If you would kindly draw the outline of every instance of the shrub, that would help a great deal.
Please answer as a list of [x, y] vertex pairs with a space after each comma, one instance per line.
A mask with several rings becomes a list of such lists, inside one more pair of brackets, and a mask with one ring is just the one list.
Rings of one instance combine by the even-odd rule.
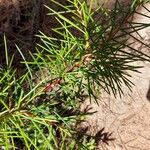
[[[76, 0], [72, 1], [70, 0], [64, 5], [57, 1], [51, 0], [55, 5], [61, 7], [60, 12], [46, 5], [49, 11], [48, 15], [53, 16], [59, 25], [52, 30], [56, 36], [52, 37], [41, 32], [38, 36], [41, 42], [37, 46], [35, 54], [31, 53], [32, 61], [27, 61], [20, 49], [16, 46], [22, 57], [23, 63], [26, 67], [23, 74], [18, 77], [15, 70], [11, 65], [14, 58], [9, 58], [6, 42], [6, 38], [4, 37], [6, 60], [6, 66], [0, 67], [0, 101], [1, 105], [0, 112], [0, 144], [2, 149], [61, 149], [95, 149], [96, 143], [94, 138], [82, 135], [80, 139], [76, 129], [76, 124], [82, 121], [87, 114], [80, 111], [79, 107], [81, 102], [87, 98], [97, 101], [101, 88], [110, 94], [112, 93], [116, 96], [118, 94], [122, 95], [123, 91], [121, 87], [124, 83], [131, 90], [132, 84], [128, 71], [138, 71], [139, 66], [133, 66], [130, 62], [141, 61], [149, 61], [149, 56], [137, 50], [132, 47], [133, 43], [128, 43], [127, 41], [132, 32], [136, 33], [140, 30], [149, 26], [149, 24], [139, 23], [135, 23], [130, 19], [136, 11], [137, 7], [143, 5], [143, 1], [132, 1], [132, 5], [126, 9], [122, 9], [118, 0], [116, 0], [114, 9], [110, 10], [103, 7], [92, 9], [92, 0], [89, 5], [84, 1]], [[129, 47], [130, 51], [125, 50]]]

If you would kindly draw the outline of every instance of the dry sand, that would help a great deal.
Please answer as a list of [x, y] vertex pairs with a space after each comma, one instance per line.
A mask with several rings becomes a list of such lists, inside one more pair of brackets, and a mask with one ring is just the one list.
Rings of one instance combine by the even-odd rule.
[[[99, 106], [93, 102], [91, 103], [87, 100], [81, 108], [83, 109], [87, 106], [92, 107], [91, 111], [96, 111], [98, 112], [87, 117], [87, 122], [85, 123], [89, 128], [89, 133], [94, 135], [105, 126], [104, 132], [113, 133], [111, 137], [116, 139], [114, 141], [110, 141], [108, 145], [103, 142], [99, 142], [99, 146], [96, 148], [99, 150], [150, 150], [150, 88], [150, 62], [137, 62], [132, 65], [143, 65], [144, 67], [138, 70], [141, 72], [140, 74], [136, 73], [132, 73], [131, 81], [135, 84], [131, 93], [126, 87], [122, 87], [125, 94], [121, 99], [118, 95], [116, 98], [107, 94], [103, 92], [103, 93], [99, 99]], [[139, 39], [150, 45], [150, 27], [139, 31], [143, 39]], [[135, 15], [134, 21], [141, 22], [150, 23], [150, 18], [139, 15]], [[150, 49], [138, 43], [135, 43], [134, 47], [142, 51], [150, 54]], [[143, 8], [140, 8], [138, 11], [146, 15], [150, 16], [150, 12]], [[150, 4], [145, 5], [150, 11]], [[131, 36], [130, 41], [134, 41]], [[139, 38], [138, 35], [133, 35]]]

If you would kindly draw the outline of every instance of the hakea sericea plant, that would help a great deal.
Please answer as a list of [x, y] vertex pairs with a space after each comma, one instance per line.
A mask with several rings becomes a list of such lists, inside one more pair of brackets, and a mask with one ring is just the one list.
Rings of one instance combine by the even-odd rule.
[[[85, 113], [79, 111], [80, 102], [88, 98], [97, 100], [102, 89], [111, 94], [112, 92], [115, 96], [118, 94], [123, 95], [122, 85], [126, 85], [130, 90], [132, 85], [130, 77], [129, 71], [138, 71], [139, 66], [133, 66], [131, 62], [140, 61], [150, 61], [149, 56], [137, 50], [133, 47], [133, 43], [127, 42], [130, 36], [136, 40], [139, 40], [131, 34], [150, 26], [150, 24], [132, 22], [132, 15], [137, 12], [137, 7], [142, 6], [144, 1], [133, 0], [130, 6], [124, 9], [117, 0], [112, 10], [107, 9], [102, 6], [96, 9], [92, 9], [92, 0], [88, 5], [87, 1], [73, 0], [66, 0], [65, 6], [61, 1], [51, 0], [57, 10], [46, 5], [49, 11], [48, 15], [53, 18], [56, 23], [56, 28], [52, 29], [53, 37], [40, 32], [38, 36], [41, 40], [36, 49], [36, 53], [31, 55], [33, 61], [27, 61], [20, 49], [17, 47], [23, 59], [23, 63], [26, 67], [25, 73], [18, 78], [16, 75], [16, 71], [11, 68], [12, 59], [8, 58], [8, 52], [5, 38], [6, 60], [6, 67], [0, 67], [0, 121], [0, 148], [5, 149], [47, 149], [53, 150], [58, 149], [95, 149], [96, 144], [94, 137], [90, 140], [82, 135], [80, 139], [76, 131], [76, 124], [84, 118]], [[148, 49], [149, 45], [145, 45]]]

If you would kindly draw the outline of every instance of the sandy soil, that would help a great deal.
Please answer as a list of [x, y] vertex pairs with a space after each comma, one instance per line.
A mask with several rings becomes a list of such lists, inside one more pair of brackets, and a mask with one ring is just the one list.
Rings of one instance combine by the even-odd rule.
[[[109, 145], [101, 141], [99, 143], [97, 149], [100, 150], [150, 150], [150, 88], [150, 62], [137, 62], [132, 65], [140, 65], [145, 66], [139, 70], [140, 74], [136, 73], [132, 73], [132, 77], [131, 80], [135, 85], [132, 92], [127, 89], [126, 87], [122, 87], [125, 94], [121, 99], [118, 95], [116, 98], [107, 94], [102, 91], [101, 97], [99, 99], [99, 106], [93, 102], [91, 103], [87, 100], [81, 108], [83, 109], [87, 106], [93, 108], [89, 111], [97, 111], [96, 113], [87, 117], [87, 122], [84, 124], [89, 127], [89, 133], [94, 135], [105, 126], [103, 133], [107, 132], [112, 133], [111, 138], [115, 138], [115, 140], [108, 142]], [[144, 42], [150, 45], [150, 28], [148, 28], [139, 31], [142, 37]], [[135, 15], [134, 21], [141, 22], [150, 23], [150, 18], [145, 17], [140, 15]], [[146, 52], [150, 54], [150, 49], [138, 43], [135, 43], [134, 47], [142, 51]], [[139, 8], [139, 12], [143, 13], [146, 15], [150, 16], [150, 12], [143, 8]], [[150, 10], [150, 3], [145, 6]], [[129, 41], [134, 41], [131, 37]], [[138, 35], [133, 35], [138, 38]]]

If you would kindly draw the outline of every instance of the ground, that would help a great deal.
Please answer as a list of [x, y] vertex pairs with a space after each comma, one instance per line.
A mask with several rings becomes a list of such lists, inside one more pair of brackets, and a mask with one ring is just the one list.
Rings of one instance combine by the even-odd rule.
[[[137, 62], [132, 65], [140, 65], [144, 67], [138, 70], [142, 73], [131, 73], [132, 77], [131, 76], [131, 81], [136, 85], [133, 88], [131, 93], [127, 88], [123, 86], [122, 88], [125, 94], [120, 98], [118, 95], [116, 98], [112, 95], [108, 95], [104, 91], [99, 98], [99, 107], [95, 102], [90, 103], [87, 99], [80, 109], [86, 108], [87, 106], [93, 108], [89, 111], [93, 112], [96, 111], [93, 115], [89, 115], [86, 120], [82, 125], [83, 128], [88, 126], [89, 130], [88, 133], [94, 135], [105, 126], [103, 133], [107, 132], [112, 133], [111, 138], [115, 139], [107, 143], [110, 145], [108, 145], [101, 141], [96, 149], [101, 150], [139, 150], [150, 150], [150, 62]], [[138, 32], [142, 35], [143, 41], [150, 45], [150, 28], [147, 28]], [[138, 15], [134, 15], [134, 22], [141, 22], [150, 23], [150, 18]], [[142, 51], [150, 54], [150, 48], [144, 46], [136, 42], [134, 47]], [[150, 15], [150, 12], [143, 8], [139, 8], [139, 12], [143, 13], [146, 15]], [[150, 10], [150, 3], [145, 6]], [[133, 38], [129, 38], [129, 42], [134, 40]], [[137, 34], [136, 36], [139, 38]]]

